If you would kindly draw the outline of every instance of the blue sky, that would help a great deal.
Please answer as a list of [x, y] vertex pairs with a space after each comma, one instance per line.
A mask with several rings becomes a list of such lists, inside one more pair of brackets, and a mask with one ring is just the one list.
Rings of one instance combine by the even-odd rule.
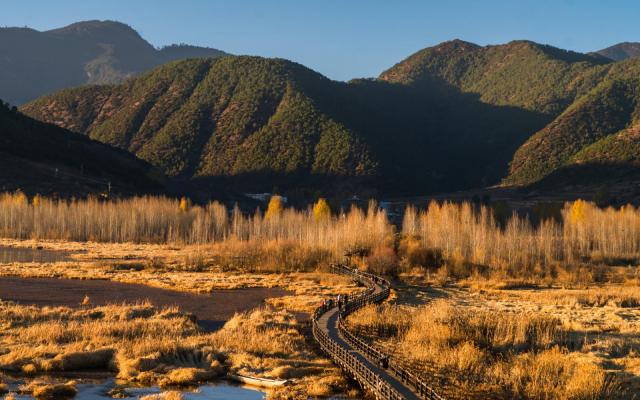
[[516, 39], [526, 39], [578, 51], [596, 50], [623, 41], [640, 41], [640, 1], [550, 0], [526, 1], [510, 0], [445, 1], [393, 0], [85, 0], [20, 0], [3, 2], [0, 26], [27, 26], [40, 30], [60, 27], [79, 20], [102, 19], [118, 20], [130, 25], [155, 47], [180, 42], [217, 48], [236, 54], [247, 54], [285, 58], [299, 62], [333, 79], [346, 80], [351, 78], [376, 76], [382, 71], [419, 49], [452, 39], [458, 38], [484, 45], [504, 43]]

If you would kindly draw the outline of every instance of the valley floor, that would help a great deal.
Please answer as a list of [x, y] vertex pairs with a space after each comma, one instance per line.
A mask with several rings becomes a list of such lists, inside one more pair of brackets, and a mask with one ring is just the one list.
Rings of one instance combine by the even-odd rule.
[[[309, 313], [328, 297], [361, 290], [348, 279], [327, 273], [254, 273], [238, 271], [222, 271], [207, 267], [204, 248], [195, 246], [177, 246], [0, 240], [4, 263], [0, 264], [0, 285], [11, 289], [0, 293], [0, 368], [8, 373], [32, 376], [94, 370], [112, 371], [118, 378], [133, 382], [170, 388], [212, 379], [227, 373], [290, 380], [292, 385], [268, 390], [268, 399], [305, 398], [308, 393], [323, 396], [346, 393], [354, 390], [343, 377], [339, 369], [322, 356], [306, 333]], [[226, 320], [214, 333], [202, 328], [200, 316], [213, 315]], [[192, 303], [210, 302], [207, 308]], [[29, 262], [29, 251], [33, 258], [40, 262]], [[9, 261], [13, 253], [20, 261]], [[39, 251], [47, 254], [37, 260]], [[48, 257], [56, 261], [43, 261]]]
[[[268, 399], [306, 398], [310, 395], [359, 394], [332, 362], [321, 355], [308, 335], [307, 317], [326, 297], [363, 290], [347, 278], [323, 272], [266, 273], [215, 268], [215, 252], [207, 246], [189, 246], [93, 243], [0, 239], [0, 284], [13, 285], [13, 304], [8, 290], [0, 301], [0, 368], [15, 374], [35, 376], [99, 368], [132, 382], [169, 388], [212, 379], [227, 373], [290, 379], [294, 385], [270, 390]], [[547, 393], [553, 398], [610, 398], [631, 399], [640, 389], [640, 290], [631, 283], [564, 287], [504, 285], [500, 282], [459, 281], [455, 283], [432, 279], [423, 272], [399, 275], [392, 299], [379, 306], [370, 306], [348, 318], [348, 323], [372, 342], [421, 372], [445, 398], [539, 398]], [[256, 298], [249, 296], [240, 313], [226, 313], [224, 326], [213, 332], [204, 331], [188, 313], [198, 315], [198, 311], [160, 301], [154, 290], [200, 296], [223, 308], [235, 294], [216, 297], [216, 293], [259, 287], [266, 291]], [[51, 305], [35, 300], [18, 289], [36, 278], [61, 284], [81, 280], [108, 281], [94, 296], [88, 288], [85, 298], [79, 290], [63, 304], [51, 296]], [[119, 299], [109, 302], [108, 288], [113, 284], [146, 286], [137, 299]], [[233, 301], [242, 302], [242, 294]]]

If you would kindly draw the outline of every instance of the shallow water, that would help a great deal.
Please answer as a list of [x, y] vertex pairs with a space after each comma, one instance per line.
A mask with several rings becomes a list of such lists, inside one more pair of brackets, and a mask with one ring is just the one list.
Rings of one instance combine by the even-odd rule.
[[40, 249], [5, 247], [0, 246], [0, 263], [33, 263], [31, 262], [40, 263], [45, 263], [67, 261], [72, 260], [68, 252], [62, 251]]
[[[145, 395], [159, 393], [163, 391], [157, 387], [129, 387], [125, 385], [118, 385], [113, 378], [101, 381], [86, 381], [80, 380], [77, 386], [78, 393], [74, 399], [89, 400], [101, 400], [114, 398], [108, 393], [115, 388], [123, 389], [122, 394], [126, 396], [119, 398], [138, 399]], [[265, 398], [265, 393], [252, 388], [232, 385], [225, 383], [213, 383], [194, 388], [181, 390], [182, 394], [185, 399], [218, 399], [241, 400], [260, 400]], [[10, 382], [10, 390], [17, 390], [20, 383], [19, 381]], [[31, 400], [34, 398], [29, 395], [15, 395], [16, 399]]]

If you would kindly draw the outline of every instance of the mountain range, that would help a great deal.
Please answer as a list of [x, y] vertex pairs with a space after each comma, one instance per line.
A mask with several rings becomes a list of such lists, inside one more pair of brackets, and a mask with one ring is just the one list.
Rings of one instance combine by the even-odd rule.
[[370, 191], [390, 195], [412, 195], [494, 185], [555, 189], [577, 183], [595, 188], [623, 185], [640, 177], [637, 171], [640, 140], [638, 79], [640, 63], [626, 43], [618, 47], [627, 53], [614, 56], [611, 48], [586, 55], [528, 41], [514, 41], [503, 45], [481, 46], [455, 39], [417, 52], [383, 72], [378, 78], [335, 82], [300, 64], [281, 59], [229, 55], [169, 62], [121, 82], [65, 89], [27, 103], [19, 108], [26, 116], [67, 129], [131, 153], [159, 169], [173, 181], [208, 194], [229, 190], [247, 191], [272, 190], [309, 193]]
[[157, 50], [139, 35], [134, 29], [122, 23], [111, 21], [83, 21], [61, 28], [41, 32], [30, 28], [0, 28], [0, 95], [3, 100], [15, 105], [19, 105], [43, 95], [65, 88], [87, 84], [99, 84], [116, 83], [169, 61], [193, 57], [218, 57], [226, 54], [220, 50], [186, 45], [172, 45]]

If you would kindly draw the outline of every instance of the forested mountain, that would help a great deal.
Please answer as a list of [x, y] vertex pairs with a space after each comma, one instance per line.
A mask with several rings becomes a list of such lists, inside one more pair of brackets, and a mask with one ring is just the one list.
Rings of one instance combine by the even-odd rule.
[[[589, 184], [588, 176], [599, 175], [605, 182], [612, 168], [620, 168], [635, 161], [637, 147], [634, 134], [638, 116], [636, 79], [640, 76], [640, 59], [615, 62], [596, 54], [584, 55], [526, 41], [517, 41], [504, 45], [483, 47], [457, 40], [420, 51], [383, 73], [380, 79], [414, 87], [441, 85], [444, 93], [460, 91], [476, 96], [483, 102], [498, 105], [507, 105], [539, 113], [548, 118], [546, 126], [530, 138], [515, 152], [505, 184], [530, 185], [552, 175], [556, 184], [570, 184], [577, 179]], [[636, 167], [627, 165], [625, 174]], [[608, 173], [598, 173], [604, 168]], [[505, 119], [507, 125], [513, 122]], [[479, 116], [471, 116], [475, 121]]]
[[84, 84], [117, 83], [128, 77], [136, 75], [171, 60], [193, 57], [216, 57], [226, 54], [218, 50], [184, 45], [174, 45], [157, 50], [146, 41], [132, 28], [122, 23], [110, 21], [86, 21], [72, 24], [63, 28], [40, 32], [29, 28], [0, 28], [0, 97], [12, 104], [20, 104], [57, 90]]
[[[226, 57], [218, 59], [189, 60], [170, 63], [140, 77], [115, 86], [97, 86], [66, 90], [25, 105], [22, 110], [35, 118], [54, 123], [132, 152], [162, 169], [167, 175], [181, 179], [196, 179], [203, 185], [232, 176], [235, 183], [244, 182], [247, 190], [271, 190], [275, 185], [292, 187], [317, 182], [321, 187], [346, 182], [394, 193], [457, 189], [466, 185], [491, 182], [500, 178], [513, 151], [532, 133], [544, 125], [544, 121], [535, 113], [510, 107], [495, 107], [461, 95], [443, 99], [434, 91], [425, 91], [374, 80], [361, 80], [345, 83], [332, 81], [300, 65], [284, 60], [253, 57]], [[458, 115], [483, 115], [481, 121], [457, 117]]]
[[[618, 168], [627, 173], [630, 168], [636, 169], [640, 160], [640, 75], [634, 74], [628, 78], [622, 78], [605, 80], [593, 90], [570, 106], [566, 111], [542, 130], [534, 135], [515, 153], [507, 183], [528, 184], [536, 182], [550, 175], [567, 175], [567, 171], [579, 169], [590, 173], [582, 178], [590, 178], [593, 183], [613, 178], [612, 171]], [[640, 60], [634, 60], [633, 64], [640, 70]], [[607, 174], [598, 173], [598, 168], [607, 170]], [[574, 173], [568, 183], [577, 178]]]
[[74, 196], [92, 193], [97, 194], [142, 193], [161, 189], [164, 180], [163, 175], [146, 163], [127, 152], [90, 139], [84, 136], [53, 125], [34, 120], [0, 102], [0, 190], [7, 191], [21, 189], [31, 193], [54, 195]]
[[[169, 63], [118, 85], [90, 86], [64, 90], [25, 105], [21, 111], [37, 119], [50, 122], [136, 154], [173, 178], [210, 191], [218, 189], [263, 190], [309, 187], [347, 191], [368, 188], [387, 194], [418, 194], [478, 187], [499, 183], [528, 185], [553, 176], [560, 183], [593, 166], [632, 164], [637, 117], [634, 79], [640, 75], [640, 59], [615, 62], [602, 56], [577, 53], [525, 41], [485, 47], [457, 40], [419, 51], [373, 79], [356, 80], [346, 83], [332, 81], [301, 65], [280, 59], [229, 56], [216, 59], [194, 59]], [[572, 174], [558, 173], [572, 166]]]
[[615, 61], [620, 61], [640, 56], [640, 43], [636, 42], [623, 42], [598, 51], [596, 53]]
[[459, 40], [455, 40], [419, 51], [381, 74], [380, 79], [390, 82], [410, 85], [416, 87], [437, 84], [477, 96], [483, 102], [495, 105], [511, 106], [551, 116], [558, 115], [579, 96], [586, 93], [598, 83], [606, 73], [608, 60], [603, 58], [559, 49], [527, 41], [514, 41], [505, 45], [487, 46], [483, 47]]

